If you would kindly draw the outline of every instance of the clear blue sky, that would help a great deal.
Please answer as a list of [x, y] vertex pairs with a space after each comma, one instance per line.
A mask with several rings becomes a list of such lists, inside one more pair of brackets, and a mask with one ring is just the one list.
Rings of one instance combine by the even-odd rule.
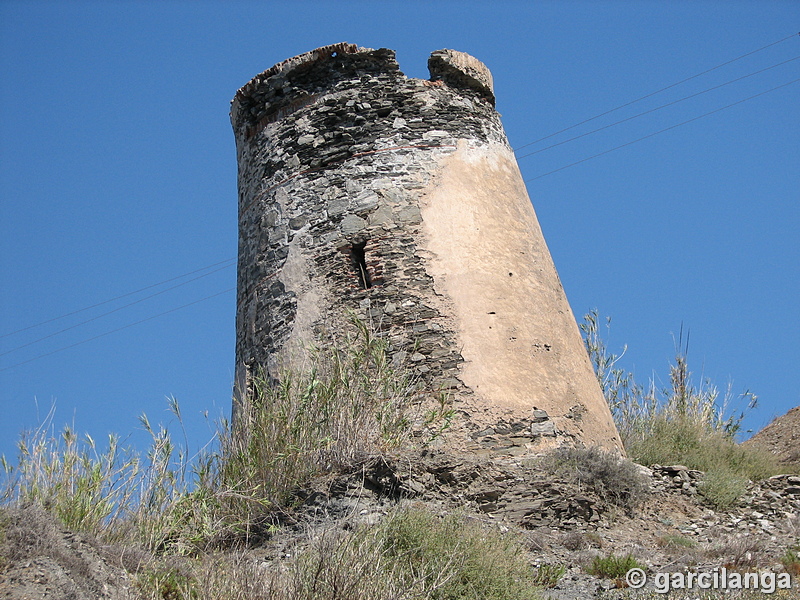
[[[213, 418], [229, 412], [234, 358], [234, 294], [237, 239], [235, 146], [228, 118], [229, 100], [253, 75], [290, 56], [339, 41], [395, 49], [407, 76], [427, 77], [426, 58], [433, 49], [452, 48], [472, 53], [493, 71], [500, 114], [513, 147], [519, 147], [800, 31], [800, 5], [796, 2], [307, 2], [0, 2], [0, 336], [228, 259], [219, 271], [123, 309], [119, 307], [213, 269], [0, 339], [0, 454], [13, 455], [18, 431], [34, 426], [55, 400], [57, 425], [69, 422], [98, 439], [114, 431], [140, 444], [139, 413], [167, 423], [165, 396], [175, 396], [184, 410], [191, 447], [201, 446], [211, 434], [202, 417], [204, 410]], [[555, 173], [543, 174], [800, 78], [799, 59], [611, 128], [519, 160], [533, 202], [576, 317], [593, 308], [613, 317], [611, 348], [630, 347], [623, 363], [643, 381], [654, 374], [664, 383], [680, 324], [690, 330], [689, 365], [724, 388], [731, 379], [734, 391], [752, 390], [762, 402], [746, 423], [756, 429], [800, 402], [797, 379], [800, 356], [800, 82]], [[800, 56], [800, 37], [795, 37], [519, 152], [518, 156]], [[153, 316], [216, 294], [220, 295], [157, 318]]]

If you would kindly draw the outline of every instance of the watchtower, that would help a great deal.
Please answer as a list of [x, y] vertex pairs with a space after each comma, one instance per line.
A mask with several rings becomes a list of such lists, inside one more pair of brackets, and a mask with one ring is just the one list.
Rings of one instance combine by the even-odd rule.
[[312, 339], [322, 324], [331, 327], [331, 316], [349, 309], [379, 326], [389, 341], [393, 361], [410, 361], [430, 389], [449, 390], [467, 446], [492, 452], [518, 454], [563, 443], [580, 443], [621, 450], [617, 431], [597, 382], [497, 112], [491, 74], [483, 64], [467, 54], [450, 50], [435, 51], [429, 59], [430, 80], [409, 79], [400, 71], [393, 50], [363, 48], [343, 43], [320, 48], [284, 61], [259, 74], [237, 92], [230, 108], [239, 164], [239, 246], [235, 414], [250, 410], [247, 400], [248, 379], [261, 370], [274, 376], [293, 349]]

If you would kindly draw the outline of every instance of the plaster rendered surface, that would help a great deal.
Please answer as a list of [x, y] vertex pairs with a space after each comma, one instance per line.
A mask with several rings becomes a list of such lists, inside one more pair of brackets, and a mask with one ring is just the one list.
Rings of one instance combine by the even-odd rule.
[[491, 73], [477, 58], [451, 50], [435, 51], [428, 62], [432, 80], [406, 79], [390, 51], [338, 43], [289, 59], [257, 76], [237, 93], [231, 108], [239, 168], [239, 258], [234, 418], [249, 411], [248, 390], [254, 376], [278, 378], [310, 342], [343, 332], [348, 310], [370, 324], [388, 341], [392, 363], [413, 369], [431, 399], [445, 392], [456, 412], [451, 443], [467, 452], [523, 454], [563, 443], [595, 445], [621, 450], [614, 425], [599, 388], [494, 105]]
[[557, 430], [591, 445], [613, 446], [617, 437], [616, 428], [607, 421], [607, 405], [599, 389], [575, 321], [544, 240], [514, 156], [505, 144], [471, 146], [462, 142], [454, 153], [443, 159], [440, 175], [421, 203], [427, 247], [433, 254], [428, 264], [437, 294], [451, 299], [463, 363], [459, 378], [476, 394], [465, 400], [473, 422], [489, 427], [501, 420], [513, 421], [526, 417], [532, 409], [547, 411]]

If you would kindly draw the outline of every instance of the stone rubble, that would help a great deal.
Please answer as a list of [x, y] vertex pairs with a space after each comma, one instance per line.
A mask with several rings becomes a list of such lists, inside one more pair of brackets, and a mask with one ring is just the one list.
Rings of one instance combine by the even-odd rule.
[[454, 456], [445, 452], [429, 451], [400, 460], [382, 456], [365, 462], [360, 471], [326, 478], [297, 493], [302, 505], [295, 522], [323, 526], [332, 522], [375, 523], [399, 502], [422, 503], [436, 512], [462, 511], [487, 524], [519, 531], [525, 537], [534, 564], [565, 564], [569, 567], [557, 586], [546, 594], [552, 600], [571, 600], [575, 598], [618, 597], [617, 582], [588, 575], [584, 569], [596, 556], [631, 554], [651, 571], [710, 570], [724, 565], [744, 569], [766, 568], [781, 572], [780, 558], [800, 540], [800, 476], [782, 475], [750, 484], [746, 495], [729, 511], [714, 511], [702, 500], [703, 473], [680, 465], [639, 467], [650, 488], [644, 505], [629, 513], [592, 490], [553, 476], [534, 460], [517, 461], [514, 457], [483, 459]]
[[[621, 581], [597, 578], [584, 571], [595, 557], [633, 555], [650, 573], [688, 570], [709, 571], [723, 567], [748, 571], [762, 569], [781, 570], [780, 558], [800, 539], [800, 476], [780, 475], [750, 485], [747, 494], [729, 511], [714, 511], [702, 503], [702, 473], [677, 465], [640, 467], [641, 475], [650, 486], [646, 502], [631, 512], [622, 509], [588, 487], [582, 487], [549, 473], [539, 461], [529, 459], [464, 457], [435, 449], [402, 455], [366, 458], [359, 469], [323, 477], [296, 491], [297, 509], [276, 516], [276, 526], [260, 547], [251, 551], [251, 559], [267, 569], [294, 555], [315, 532], [333, 528], [349, 529], [358, 524], [375, 525], [399, 504], [412, 503], [441, 514], [457, 511], [488, 526], [516, 532], [523, 540], [533, 566], [566, 565], [565, 573], [554, 587], [545, 591], [547, 600], [568, 600], [594, 598], [661, 598], [650, 588], [638, 591], [621, 588]], [[87, 536], [79, 536], [58, 526], [51, 517], [35, 512], [35, 518], [6, 509], [5, 519], [25, 519], [27, 530], [33, 527], [36, 543], [0, 572], [0, 598], [37, 600], [52, 597], [99, 598], [131, 598], [131, 582], [121, 565], [135, 570], [142, 559], [127, 551], [101, 548]]]

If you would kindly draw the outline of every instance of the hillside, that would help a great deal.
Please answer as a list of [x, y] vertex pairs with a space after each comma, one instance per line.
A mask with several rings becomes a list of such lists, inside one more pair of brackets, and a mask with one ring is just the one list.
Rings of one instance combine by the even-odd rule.
[[[702, 503], [700, 473], [677, 465], [609, 472], [622, 486], [641, 476], [640, 501], [589, 481], [576, 482], [567, 472], [550, 469], [546, 463], [511, 458], [486, 460], [470, 459], [436, 450], [372, 458], [350, 471], [319, 478], [295, 492], [295, 508], [277, 515], [260, 540], [244, 549], [238, 544], [193, 556], [165, 556], [135, 548], [99, 544], [93, 537], [68, 531], [39, 509], [2, 509], [0, 556], [0, 598], [11, 600], [57, 598], [161, 598], [370, 598], [375, 561], [355, 558], [342, 565], [340, 551], [365, 532], [376, 531], [399, 514], [428, 514], [439, 520], [456, 519], [462, 529], [513, 537], [524, 560], [542, 575], [542, 597], [563, 600], [577, 598], [665, 597], [620, 589], [623, 580], [587, 574], [594, 560], [630, 555], [649, 572], [727, 569], [750, 571], [766, 568], [783, 570], [781, 561], [800, 535], [800, 477], [778, 476], [750, 485], [744, 497], [729, 511], [715, 511]], [[302, 596], [296, 587], [310, 568], [315, 570], [315, 594]], [[236, 570], [236, 578], [221, 579], [220, 565]], [[342, 597], [331, 591], [337, 584], [351, 590]], [[468, 545], [458, 551], [468, 556]]]
[[763, 429], [742, 444], [742, 445], [763, 449], [777, 457], [781, 464], [785, 465], [790, 469], [796, 469], [800, 463], [800, 407], [796, 407], [789, 410], [786, 414], [775, 419]]

